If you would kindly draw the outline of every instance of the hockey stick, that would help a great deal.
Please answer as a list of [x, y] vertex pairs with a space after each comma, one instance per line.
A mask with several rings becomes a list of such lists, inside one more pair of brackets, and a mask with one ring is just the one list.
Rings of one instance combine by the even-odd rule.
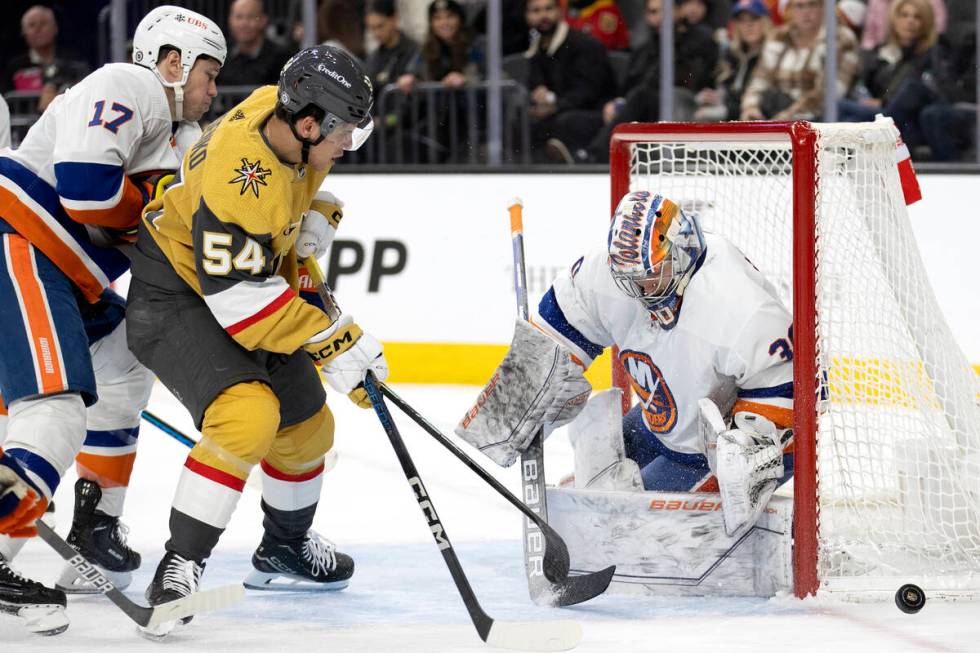
[[[376, 386], [373, 374], [368, 372], [364, 381], [365, 390], [399, 460], [400, 464], [425, 518], [473, 623], [481, 639], [488, 644], [500, 648], [535, 651], [559, 651], [573, 649], [581, 639], [581, 628], [577, 623], [564, 620], [539, 623], [496, 622], [483, 611], [471, 587], [418, 473], [407, 449]], [[311, 280], [325, 305], [328, 315], [340, 316], [340, 311], [315, 258], [311, 256], [303, 261]]]
[[239, 584], [228, 585], [209, 590], [192, 593], [188, 596], [153, 607], [140, 606], [131, 600], [121, 591], [113, 585], [107, 577], [72, 547], [44, 522], [37, 520], [36, 525], [40, 538], [44, 541], [72, 566], [79, 575], [107, 597], [132, 620], [141, 626], [151, 629], [163, 623], [230, 606], [240, 601], [245, 595], [244, 585]]
[[[145, 420], [188, 448], [192, 448], [199, 442], [192, 437], [187, 435], [148, 410], [142, 410], [141, 417]], [[247, 485], [258, 491], [262, 491], [262, 480], [256, 471], [257, 467], [253, 467], [246, 481]], [[336, 466], [338, 457], [335, 449], [331, 449], [325, 457], [323, 473], [328, 472]]]
[[379, 391], [372, 373], [368, 372], [363, 384], [374, 409], [388, 437], [425, 518], [475, 627], [482, 640], [491, 646], [509, 649], [536, 651], [559, 651], [573, 649], [581, 639], [581, 628], [576, 622], [565, 620], [533, 623], [505, 622], [496, 621], [483, 611], [467, 579], [446, 532], [406, 447]]
[[[548, 519], [543, 448], [543, 430], [539, 429], [521, 456], [521, 469], [523, 494], [529, 508], [535, 511], [544, 521]], [[529, 519], [524, 519], [524, 543], [525, 563], [529, 594], [534, 602], [540, 604], [550, 603], [552, 587], [543, 572], [543, 539], [541, 530], [536, 523]], [[514, 275], [514, 284], [518, 315], [522, 320], [529, 321], [529, 314], [523, 236], [522, 201], [515, 197], [508, 207], [511, 229]]]
[[189, 448], [193, 448], [197, 444], [197, 440], [193, 439], [146, 409], [141, 412], [142, 418], [179, 442]]
[[560, 536], [544, 519], [529, 508], [459, 448], [411, 406], [384, 383], [378, 383], [381, 393], [390, 400], [403, 412], [492, 487], [510, 503], [519, 509], [542, 532], [544, 539], [543, 572], [551, 584], [538, 602], [557, 607], [574, 605], [591, 599], [605, 591], [612, 579], [616, 569], [614, 565], [596, 572], [569, 577], [569, 556], [566, 545]]

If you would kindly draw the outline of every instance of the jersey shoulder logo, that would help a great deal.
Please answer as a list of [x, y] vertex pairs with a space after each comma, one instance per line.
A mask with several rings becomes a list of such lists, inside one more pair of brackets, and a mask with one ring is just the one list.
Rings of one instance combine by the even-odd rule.
[[240, 108], [229, 118], [229, 122], [234, 121], [245, 119], [246, 117], [244, 113]]
[[654, 433], [663, 434], [669, 433], [676, 424], [678, 415], [676, 402], [663, 374], [646, 353], [629, 350], [622, 350], [619, 355], [620, 359], [630, 378], [631, 385], [641, 401], [644, 424]]
[[241, 183], [240, 195], [244, 195], [250, 189], [257, 199], [259, 196], [259, 185], [267, 186], [265, 178], [271, 175], [271, 169], [261, 167], [261, 161], [257, 159], [254, 164], [248, 161], [248, 158], [241, 158], [242, 166], [234, 171], [238, 175], [227, 183], [232, 184]]

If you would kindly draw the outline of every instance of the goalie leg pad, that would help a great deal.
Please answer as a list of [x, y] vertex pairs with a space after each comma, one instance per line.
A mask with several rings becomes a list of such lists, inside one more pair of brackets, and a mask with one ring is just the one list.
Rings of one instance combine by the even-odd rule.
[[455, 429], [455, 433], [503, 467], [510, 466], [527, 447], [538, 430], [546, 425], [556, 428], [570, 422], [581, 410], [591, 392], [591, 386], [584, 376], [582, 367], [575, 362], [567, 349], [527, 322], [517, 320], [514, 338], [507, 354], [474, 404]]
[[639, 468], [635, 461], [625, 457], [621, 409], [621, 389], [613, 388], [596, 394], [588, 401], [582, 411], [569, 426], [569, 438], [574, 450], [575, 472], [575, 488], [582, 488], [633, 491], [643, 491]]

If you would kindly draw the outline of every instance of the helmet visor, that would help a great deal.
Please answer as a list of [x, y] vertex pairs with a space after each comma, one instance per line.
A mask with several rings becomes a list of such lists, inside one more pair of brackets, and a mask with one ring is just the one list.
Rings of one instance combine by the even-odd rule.
[[342, 121], [331, 113], [324, 121], [321, 133], [323, 133], [325, 138], [346, 151], [356, 151], [367, 141], [373, 131], [374, 121], [369, 114], [358, 124]]

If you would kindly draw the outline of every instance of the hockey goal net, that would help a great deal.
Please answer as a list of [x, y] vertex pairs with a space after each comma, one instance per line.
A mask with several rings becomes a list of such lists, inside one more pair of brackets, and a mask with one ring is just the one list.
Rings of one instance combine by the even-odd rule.
[[[949, 331], [932, 291], [910, 227], [895, 161], [897, 131], [888, 118], [870, 124], [765, 123], [621, 125], [613, 135], [611, 154], [611, 199], [613, 208], [626, 191], [644, 189], [662, 193], [700, 216], [704, 230], [726, 235], [775, 284], [794, 316], [795, 444], [794, 512], [794, 585], [797, 596], [837, 591], [852, 599], [891, 597], [901, 584], [913, 581], [933, 596], [974, 598], [980, 585], [980, 382]], [[613, 366], [616, 385], [627, 386], [622, 366]]]

